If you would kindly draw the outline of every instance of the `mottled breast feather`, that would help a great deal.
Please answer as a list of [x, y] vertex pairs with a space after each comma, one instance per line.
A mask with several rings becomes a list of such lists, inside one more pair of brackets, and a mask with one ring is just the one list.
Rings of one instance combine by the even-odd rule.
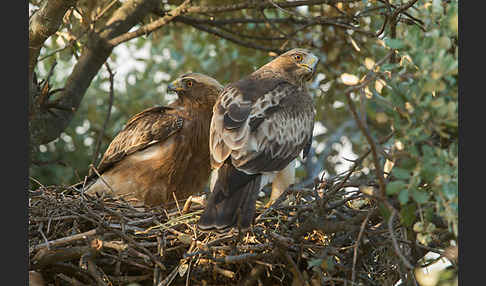
[[224, 89], [214, 107], [210, 135], [210, 149], [213, 167], [219, 167], [230, 155], [233, 164], [236, 168], [249, 174], [278, 171], [284, 168], [311, 142], [315, 112], [313, 106], [311, 97], [303, 90], [279, 78], [271, 78], [269, 79], [260, 79], [253, 83], [247, 79], [228, 86]]
[[165, 140], [183, 127], [183, 118], [179, 116], [170, 111], [177, 111], [173, 108], [164, 106], [157, 106], [145, 110], [132, 117], [112, 141], [106, 151], [98, 167], [100, 173], [104, 172], [117, 162], [129, 155], [146, 148], [152, 145]]

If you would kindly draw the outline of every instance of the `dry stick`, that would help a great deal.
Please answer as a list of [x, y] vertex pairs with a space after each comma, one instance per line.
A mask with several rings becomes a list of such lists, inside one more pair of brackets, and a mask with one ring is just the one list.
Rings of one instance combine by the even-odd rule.
[[213, 269], [218, 273], [228, 278], [233, 279], [235, 277], [235, 273], [232, 271], [224, 269], [221, 268], [216, 265], [213, 265]]
[[[350, 177], [351, 175], [358, 166], [371, 152], [371, 148], [370, 148], [362, 155], [358, 159], [354, 160], [354, 165], [350, 168], [352, 169], [348, 170], [346, 175], [344, 178], [337, 187], [328, 193], [328, 195], [331, 195], [343, 188]], [[380, 142], [378, 143], [382, 144], [386, 142], [393, 136], [395, 132], [393, 132], [378, 141]]]
[[412, 265], [401, 252], [396, 238], [393, 229], [393, 220], [397, 212], [394, 208], [392, 208], [392, 212], [389, 218], [388, 223], [388, 228], [390, 235], [392, 239], [393, 245], [396, 253], [402, 261], [406, 267], [410, 270], [415, 269]]
[[48, 240], [46, 236], [42, 230], [43, 224], [44, 223], [40, 223], [39, 225], [39, 229], [38, 230], [41, 235], [43, 238], [45, 242], [44, 244], [46, 245], [47, 249], [50, 249], [50, 245]]
[[249, 286], [254, 284], [254, 282], [256, 282], [264, 271], [265, 270], [265, 266], [261, 264], [258, 265], [252, 269], [249, 275], [242, 284], [244, 286]]
[[[166, 270], [166, 267], [148, 250], [137, 242], [135, 240], [124, 233], [123, 232], [116, 229], [110, 228], [108, 224], [96, 214], [91, 210], [88, 208], [86, 208], [86, 211], [91, 215], [97, 219], [98, 219], [98, 221], [94, 221], [102, 227], [111, 231], [118, 235], [144, 252], [147, 256], [149, 256], [152, 261], [163, 270]], [[82, 215], [80, 213], [80, 216], [88, 219], [88, 220], [92, 221], [93, 220], [87, 217], [88, 216]]]
[[355, 274], [355, 268], [357, 260], [357, 252], [360, 241], [365, 228], [366, 224], [368, 221], [370, 216], [374, 210], [373, 208], [372, 210], [368, 211], [368, 213], [366, 217], [361, 225], [360, 231], [358, 235], [357, 239], [354, 246], [353, 260], [352, 273], [352, 281], [354, 284], [356, 272]]
[[99, 251], [91, 246], [72, 246], [61, 249], [56, 250], [52, 250], [42, 249], [37, 252], [33, 259], [34, 260], [34, 264], [36, 268], [44, 268], [55, 263], [73, 260], [78, 259], [87, 254], [92, 255]]
[[118, 2], [118, 0], [114, 0], [108, 4], [98, 15], [96, 15], [93, 21], [93, 22], [97, 22], [113, 5]]
[[385, 195], [386, 187], [382, 169], [379, 163], [377, 149], [376, 144], [373, 139], [369, 132], [362, 121], [360, 117], [357, 113], [356, 108], [352, 100], [350, 95], [352, 91], [358, 90], [364, 87], [376, 77], [376, 73], [374, 71], [375, 68], [383, 63], [390, 57], [394, 54], [394, 50], [393, 50], [384, 57], [384, 58], [377, 62], [374, 66], [366, 76], [364, 81], [361, 84], [353, 86], [349, 88], [345, 91], [346, 98], [352, 114], [358, 126], [361, 130], [368, 142], [370, 146], [374, 164], [375, 168], [376, 175], [378, 179], [380, 190], [380, 194], [383, 198]]
[[98, 136], [94, 153], [92, 160], [92, 165], [97, 165], [99, 151], [100, 149], [102, 138], [104, 134], [108, 124], [109, 119], [110, 119], [113, 102], [114, 96], [114, 74], [111, 69], [107, 62], [105, 64], [106, 68], [109, 73], [110, 88], [109, 91], [109, 104], [108, 109], [105, 120], [101, 129]]
[[50, 246], [50, 247], [55, 246], [56, 246], [72, 242], [77, 240], [86, 238], [86, 237], [95, 235], [97, 231], [96, 229], [92, 229], [92, 230], [74, 235], [71, 236], [58, 239], [44, 243], [35, 246], [34, 250], [38, 250], [45, 247]]
[[176, 276], [178, 272], [179, 267], [179, 263], [172, 271], [164, 280], [157, 284], [157, 286], [168, 286], [173, 281]]
[[301, 272], [293, 260], [290, 256], [287, 251], [283, 250], [282, 249], [281, 253], [293, 271], [292, 271], [294, 275], [299, 281], [300, 282], [299, 285], [308, 285], [304, 279], [304, 278]]
[[58, 273], [57, 276], [58, 277], [63, 280], [67, 282], [71, 285], [78, 286], [86, 286], [88, 285], [80, 282], [76, 279], [68, 276], [62, 273]]
[[107, 183], [97, 170], [92, 163], [91, 165], [90, 163], [90, 169], [94, 171], [96, 174], [101, 180], [105, 185], [106, 186], [108, 187], [113, 194], [115, 193], [114, 189]]
[[90, 275], [94, 278], [98, 286], [108, 286], [108, 285], [104, 280], [100, 273], [97, 266], [93, 260], [91, 256], [88, 255], [87, 259], [86, 257], [87, 263], [87, 270]]

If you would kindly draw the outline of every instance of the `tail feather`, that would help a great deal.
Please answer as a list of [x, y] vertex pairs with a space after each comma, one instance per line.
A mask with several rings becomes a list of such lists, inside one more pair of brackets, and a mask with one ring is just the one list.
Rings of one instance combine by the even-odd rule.
[[214, 229], [221, 230], [238, 225], [243, 229], [248, 228], [252, 222], [255, 212], [255, 205], [259, 188], [260, 188], [261, 175], [257, 174], [253, 175], [249, 175], [234, 168], [229, 159], [218, 169], [217, 178], [214, 187], [208, 199], [207, 205], [198, 223], [198, 227], [203, 230], [209, 230]]

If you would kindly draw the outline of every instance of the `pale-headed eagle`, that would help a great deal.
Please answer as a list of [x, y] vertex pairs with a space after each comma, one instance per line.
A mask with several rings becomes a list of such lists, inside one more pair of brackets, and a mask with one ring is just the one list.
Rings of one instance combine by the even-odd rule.
[[168, 106], [160, 106], [149, 108], [133, 116], [112, 141], [103, 156], [98, 168], [103, 179], [99, 178], [86, 190], [88, 194], [114, 191], [114, 195], [120, 195], [137, 205], [141, 203], [147, 206], [167, 205], [167, 203], [173, 201], [174, 193], [178, 200], [186, 198], [192, 194], [202, 191], [208, 181], [211, 170], [208, 144], [209, 138], [209, 128], [212, 115], [212, 109], [218, 95], [224, 87], [211, 77], [197, 73], [189, 73], [181, 76], [168, 86], [168, 91], [177, 92], [178, 99]]
[[294, 180], [294, 161], [301, 151], [306, 156], [311, 145], [314, 124], [315, 110], [312, 99], [305, 85], [314, 75], [319, 59], [309, 51], [304, 49], [293, 49], [277, 57], [251, 74], [236, 82], [227, 85], [221, 93], [213, 109], [209, 142], [212, 166], [215, 172], [207, 205], [198, 223], [198, 227], [203, 230], [223, 230], [238, 224], [243, 229], [248, 228], [252, 222], [254, 217], [258, 192], [268, 183], [274, 179], [271, 200], [279, 196]]

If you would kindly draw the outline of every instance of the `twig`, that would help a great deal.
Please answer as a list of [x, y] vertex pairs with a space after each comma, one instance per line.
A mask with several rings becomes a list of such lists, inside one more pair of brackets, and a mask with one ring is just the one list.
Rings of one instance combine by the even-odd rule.
[[93, 22], [97, 22], [113, 5], [119, 1], [117, 0], [112, 0], [99, 14], [95, 16]]
[[345, 90], [346, 99], [352, 114], [358, 126], [361, 130], [368, 142], [370, 146], [374, 164], [375, 166], [375, 172], [378, 179], [380, 190], [380, 195], [384, 197], [385, 196], [386, 186], [382, 169], [378, 159], [378, 154], [376, 144], [374, 140], [362, 121], [356, 110], [355, 105], [350, 95], [352, 91], [358, 90], [365, 86], [370, 82], [376, 77], [376, 73], [374, 72], [374, 68], [380, 65], [386, 61], [390, 57], [394, 54], [395, 50], [391, 50], [384, 58], [377, 62], [374, 66], [366, 76], [362, 83], [351, 87]]
[[176, 276], [178, 272], [179, 266], [181, 265], [177, 265], [167, 277], [158, 284], [156, 285], [159, 286], [168, 286], [173, 281]]
[[354, 246], [353, 257], [352, 276], [352, 277], [351, 281], [354, 283], [356, 275], [355, 269], [357, 260], [357, 252], [360, 241], [365, 228], [371, 214], [374, 210], [375, 209], [370, 209], [372, 210], [369, 210], [367, 215], [365, 219], [363, 221], [361, 225], [360, 231], [357, 238]]
[[108, 63], [106, 61], [105, 66], [109, 74], [110, 87], [109, 92], [109, 102], [108, 109], [104, 123], [102, 128], [98, 135], [92, 160], [92, 164], [93, 166], [97, 165], [99, 151], [100, 149], [102, 138], [104, 134], [108, 124], [108, 122], [110, 118], [113, 102], [114, 94], [114, 74], [111, 69]]
[[253, 42], [247, 42], [243, 41], [228, 33], [224, 33], [209, 27], [198, 24], [187, 20], [183, 18], [181, 18], [180, 22], [182, 22], [192, 26], [199, 30], [205, 31], [205, 32], [216, 35], [217, 36], [245, 47], [251, 48], [264, 51], [270, 52], [274, 52], [278, 54], [279, 54], [283, 51], [278, 50], [280, 49], [257, 45]]
[[57, 276], [58, 277], [63, 280], [67, 282], [71, 285], [78, 286], [87, 286], [87, 284], [84, 284], [74, 278], [68, 276], [62, 273], [58, 273]]
[[406, 258], [402, 253], [398, 244], [397, 239], [393, 230], [393, 221], [396, 215], [397, 211], [393, 208], [391, 210], [391, 214], [388, 220], [388, 230], [390, 234], [393, 244], [395, 252], [402, 261], [405, 266], [410, 270], [415, 269], [412, 265]]
[[304, 279], [303, 275], [302, 274], [293, 260], [290, 256], [287, 251], [283, 250], [281, 250], [281, 254], [285, 259], [289, 265], [294, 275], [294, 279], [297, 278], [299, 282], [298, 286], [299, 285], [308, 285], [308, 284]]
[[34, 250], [38, 250], [45, 247], [49, 246], [51, 247], [69, 243], [74, 241], [77, 240], [87, 238], [88, 236], [92, 236], [96, 234], [97, 233], [97, 229], [92, 229], [92, 230], [74, 235], [58, 239], [44, 243], [35, 246]]
[[221, 268], [216, 265], [213, 265], [213, 269], [218, 273], [228, 278], [233, 279], [235, 277], [235, 273], [232, 271], [224, 269]]
[[93, 164], [90, 164], [90, 169], [93, 170], [98, 177], [105, 185], [106, 186], [108, 187], [113, 194], [115, 194], [115, 191], [114, 190], [106, 181], [100, 174], [94, 166]]
[[114, 47], [122, 43], [145, 34], [148, 34], [158, 29], [163, 26], [169, 22], [174, 18], [179, 15], [186, 13], [191, 2], [191, 0], [185, 0], [182, 4], [173, 10], [168, 14], [160, 19], [159, 19], [144, 26], [133, 32], [128, 32], [112, 39], [107, 43], [113, 47]]

